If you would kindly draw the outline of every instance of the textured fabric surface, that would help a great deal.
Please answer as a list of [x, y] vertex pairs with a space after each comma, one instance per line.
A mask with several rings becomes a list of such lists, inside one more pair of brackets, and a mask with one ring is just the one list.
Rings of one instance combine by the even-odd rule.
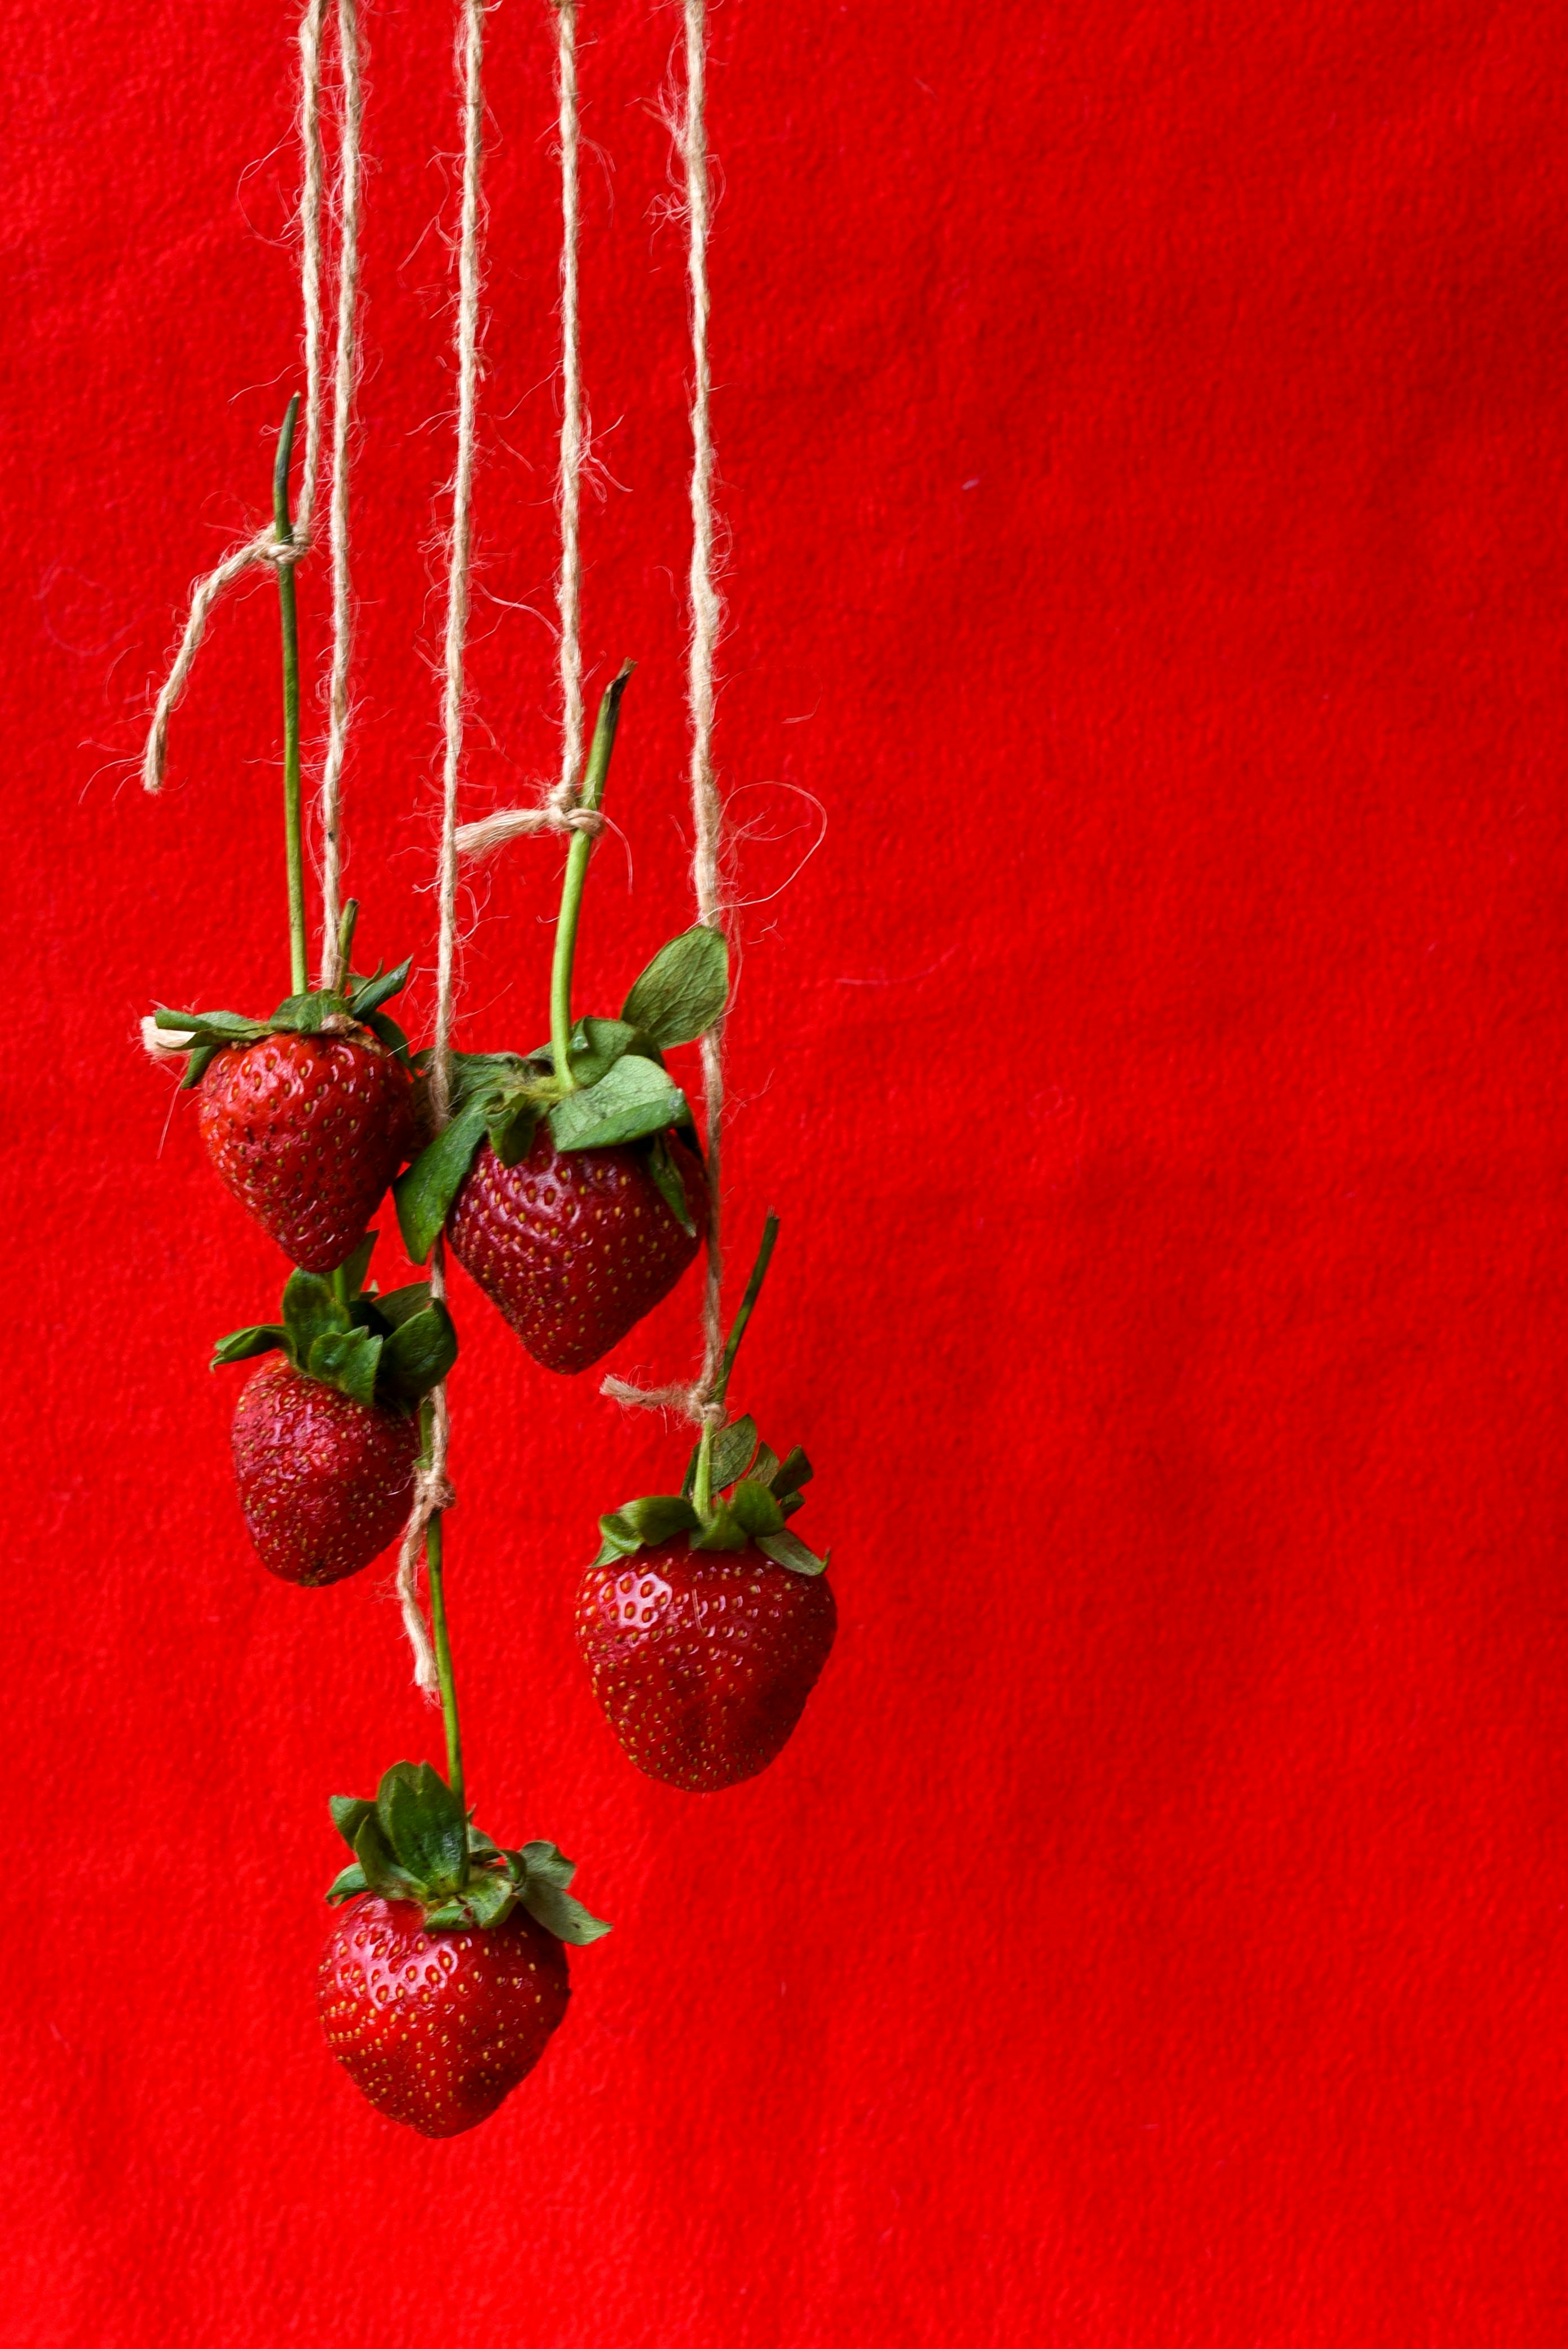
[[[616, 1932], [574, 1960], [567, 2021], [503, 2113], [472, 2136], [431, 2146], [385, 2122], [325, 2049], [315, 2011], [323, 1890], [340, 1860], [325, 1806], [400, 1756], [439, 1757], [382, 1571], [318, 1593], [266, 1577], [248, 1552], [227, 1456], [238, 1371], [209, 1376], [217, 1334], [275, 1311], [284, 1263], [202, 1160], [192, 1103], [141, 1061], [134, 1024], [155, 1000], [266, 1009], [286, 991], [275, 597], [260, 581], [221, 611], [149, 802], [133, 777], [146, 705], [185, 585], [265, 510], [273, 433], [295, 382], [287, 10], [257, 0], [7, 0], [8, 1722], [0, 2339], [18, 2349], [1548, 2349], [1566, 2310], [1568, 1607], [1564, 1569], [1565, 244], [1563, 16], [1554, 8], [1314, 0], [1195, 12], [1173, 0], [984, 8], [730, 1], [713, 18], [715, 425], [733, 537], [718, 751], [743, 838], [728, 1173], [737, 1268], [776, 1206], [784, 1232], [734, 1399], [817, 1467], [798, 1526], [833, 1547], [836, 1651], [776, 1766], [753, 1783], [688, 1798], [637, 1776], [597, 1713], [574, 1649], [572, 1596], [602, 1507], [679, 1479], [684, 1440], [551, 1377], [454, 1272], [452, 1619], [481, 1823], [505, 1842], [548, 1836], [581, 1864], [578, 1889]], [[581, 999], [612, 1011], [647, 956], [686, 920], [680, 583], [687, 554], [681, 247], [657, 113], [678, 20], [644, 0], [585, 7], [585, 358], [604, 501], [585, 512], [585, 637], [596, 691], [625, 654], [639, 665], [595, 863], [582, 949]], [[422, 1033], [432, 998], [437, 491], [451, 460], [449, 14], [426, 0], [369, 10], [364, 432], [355, 574], [362, 592], [346, 885], [363, 899], [358, 958], [415, 954]], [[465, 818], [511, 802], [557, 762], [551, 721], [552, 24], [509, 0], [490, 18], [490, 329]], [[544, 1034], [547, 937], [560, 848], [524, 842], [475, 883], [458, 1041], [527, 1050]], [[691, 1273], [608, 1366], [645, 1381], [690, 1370], [697, 1340]], [[324, 566], [306, 565], [302, 619], [321, 674]]]

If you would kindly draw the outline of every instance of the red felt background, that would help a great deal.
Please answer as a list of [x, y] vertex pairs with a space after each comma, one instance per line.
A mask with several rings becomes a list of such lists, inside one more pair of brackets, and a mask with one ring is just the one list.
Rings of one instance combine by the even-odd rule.
[[[678, 1436], [533, 1366], [461, 1278], [452, 1598], [474, 1794], [497, 1835], [549, 1834], [615, 1935], [574, 1961], [574, 2009], [539, 2072], [491, 2126], [431, 2146], [379, 2119], [324, 2053], [314, 2011], [327, 1795], [438, 1752], [383, 1573], [303, 1594], [266, 1578], [249, 1552], [232, 1493], [226, 1422], [240, 1373], [208, 1376], [212, 1339], [271, 1309], [284, 1267], [202, 1160], [189, 1104], [147, 1067], [134, 1023], [156, 999], [265, 1009], [284, 991], [275, 616], [270, 588], [235, 597], [216, 626], [173, 735], [170, 791], [146, 799], [132, 768], [149, 682], [189, 579], [264, 510], [272, 435], [295, 373], [288, 9], [5, 0], [10, 156], [5, 215], [7, 862], [16, 886], [4, 1160], [9, 1196], [3, 2341], [142, 2348], [433, 2340], [523, 2349], [1064, 2349], [1560, 2344], [1567, 2323], [1568, 1606], [1564, 1575], [1565, 202], [1562, 11], [1431, 1], [980, 7], [725, 5], [714, 17], [711, 133], [724, 183], [713, 255], [715, 405], [732, 562], [721, 761], [745, 839], [739, 864], [730, 1228], [740, 1258], [774, 1204], [785, 1235], [736, 1398], [818, 1467], [802, 1532], [833, 1544], [837, 1652], [791, 1747], [763, 1779], [689, 1799], [638, 1777], [603, 1725], [569, 1630], [593, 1517], [670, 1480]], [[638, 656], [610, 802], [628, 840], [596, 864], [582, 961], [583, 999], [612, 1007], [658, 940], [686, 920], [680, 593], [685, 554], [682, 253], [658, 104], [678, 20], [645, 0], [584, 7], [586, 364], [606, 496], [588, 522], [586, 641], [597, 679]], [[350, 878], [371, 955], [419, 955], [414, 1014], [428, 1020], [440, 562], [434, 550], [452, 440], [447, 254], [455, 141], [448, 10], [372, 7], [358, 722], [348, 784]], [[531, 786], [553, 756], [550, 22], [530, 0], [493, 17], [489, 368], [467, 814]], [[470, 905], [461, 1041], [526, 1048], [539, 1034], [557, 851], [524, 843], [487, 871]], [[616, 1356], [613, 1367], [678, 1375], [691, 1361], [691, 1281]], [[306, 644], [324, 642], [319, 568], [303, 584]]]

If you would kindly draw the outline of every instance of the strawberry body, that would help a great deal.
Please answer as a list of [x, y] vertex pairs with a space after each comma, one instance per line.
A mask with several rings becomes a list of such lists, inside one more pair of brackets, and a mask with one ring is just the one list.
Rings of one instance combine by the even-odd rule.
[[234, 1455], [242, 1508], [261, 1563], [284, 1580], [312, 1587], [336, 1582], [367, 1566], [399, 1536], [409, 1512], [418, 1444], [417, 1426], [410, 1417], [357, 1402], [336, 1389], [302, 1374], [281, 1358], [269, 1358], [252, 1375], [240, 1395], [233, 1423]]
[[334, 1270], [353, 1250], [393, 1175], [418, 1146], [409, 1075], [395, 1055], [362, 1031], [353, 1035], [278, 1032], [217, 1053], [200, 1082], [199, 1114], [202, 1139], [216, 1172], [296, 1264], [317, 1274]]
[[667, 1145], [680, 1170], [695, 1232], [684, 1231], [649, 1172], [646, 1154], [629, 1146], [557, 1152], [542, 1120], [528, 1154], [509, 1169], [483, 1142], [452, 1204], [446, 1226], [452, 1252], [502, 1313], [534, 1358], [557, 1373], [577, 1373], [605, 1354], [671, 1289], [698, 1252], [708, 1213], [708, 1194], [701, 1162], [674, 1133]]
[[366, 1895], [345, 1907], [327, 1942], [319, 1973], [319, 2009], [328, 2046], [363, 2094], [387, 2116], [434, 2138], [453, 2136], [483, 2122], [536, 2064], [566, 2007], [569, 1992], [564, 1945], [520, 1906], [490, 1930], [426, 1931], [419, 1903]]
[[776, 1567], [757, 1550], [693, 1551], [681, 1537], [589, 1568], [578, 1589], [576, 1637], [598, 1701], [627, 1754], [647, 1774], [687, 1791], [715, 1791], [760, 1773], [774, 1759], [789, 1737], [831, 1650], [836, 1629], [836, 1605], [828, 1583]]

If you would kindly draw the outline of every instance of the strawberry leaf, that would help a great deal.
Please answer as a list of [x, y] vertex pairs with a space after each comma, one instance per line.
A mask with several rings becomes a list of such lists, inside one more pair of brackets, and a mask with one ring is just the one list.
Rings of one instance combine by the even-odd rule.
[[462, 1108], [471, 1102], [535, 1081], [540, 1072], [529, 1061], [516, 1054], [469, 1054], [455, 1052], [452, 1055], [452, 1096], [454, 1108]]
[[365, 1409], [373, 1408], [379, 1360], [385, 1341], [361, 1327], [325, 1331], [313, 1341], [306, 1366], [309, 1376], [334, 1388]]
[[749, 1537], [728, 1503], [722, 1499], [715, 1502], [711, 1515], [705, 1526], [691, 1537], [691, 1547], [696, 1551], [730, 1551], [744, 1548]]
[[520, 1870], [519, 1898], [529, 1913], [559, 1940], [583, 1947], [608, 1933], [612, 1927], [594, 1915], [565, 1889], [576, 1870], [552, 1844], [530, 1843], [519, 1853], [508, 1854], [515, 1870]]
[[411, 1261], [423, 1264], [444, 1224], [449, 1208], [466, 1174], [487, 1124], [488, 1112], [484, 1099], [472, 1100], [392, 1185], [402, 1239]]
[[657, 1188], [682, 1230], [690, 1237], [695, 1237], [696, 1229], [680, 1169], [670, 1147], [667, 1133], [662, 1132], [655, 1136], [647, 1161], [648, 1170]]
[[586, 1089], [597, 1085], [634, 1045], [638, 1031], [624, 1021], [588, 1017], [578, 1021], [570, 1038], [569, 1070], [576, 1086]]
[[621, 1018], [665, 1049], [698, 1040], [723, 1012], [728, 996], [728, 947], [722, 932], [699, 925], [664, 946], [639, 977], [624, 1003]]
[[410, 1055], [407, 1036], [398, 1024], [386, 1014], [373, 1011], [360, 1015], [361, 1022], [412, 1073], [421, 1056]]
[[418, 1280], [373, 1299], [376, 1310], [390, 1328], [396, 1329], [427, 1308], [431, 1300], [430, 1284]]
[[784, 1524], [784, 1514], [778, 1502], [763, 1484], [748, 1479], [737, 1483], [730, 1496], [729, 1506], [735, 1523], [754, 1538], [782, 1533]]
[[747, 1472], [753, 1480], [773, 1489], [774, 1480], [779, 1466], [777, 1457], [766, 1444], [763, 1443], [759, 1446]]
[[161, 1031], [189, 1034], [195, 1042], [211, 1043], [220, 1048], [234, 1043], [256, 1041], [266, 1032], [265, 1024], [234, 1012], [187, 1013], [158, 1006], [153, 1014], [154, 1026]]
[[286, 1285], [283, 1300], [284, 1320], [299, 1362], [306, 1364], [317, 1339], [324, 1334], [345, 1332], [352, 1327], [348, 1311], [339, 1301], [329, 1278], [295, 1269]]
[[397, 1860], [377, 1811], [371, 1809], [362, 1820], [354, 1842], [355, 1854], [369, 1888], [385, 1899], [413, 1899], [420, 1898], [421, 1889]]
[[448, 1309], [438, 1299], [400, 1324], [380, 1345], [379, 1379], [387, 1392], [400, 1401], [414, 1402], [442, 1381], [456, 1361], [458, 1349], [455, 1330]]
[[758, 1537], [756, 1547], [774, 1563], [803, 1577], [815, 1577], [825, 1572], [827, 1559], [816, 1557], [795, 1536], [785, 1530], [774, 1534]]
[[291, 996], [278, 1005], [267, 1025], [271, 1030], [303, 1034], [319, 1033], [328, 1018], [346, 1016], [348, 1006], [341, 996], [308, 991]]
[[214, 1369], [273, 1350], [293, 1351], [286, 1330], [278, 1325], [254, 1325], [229, 1333], [217, 1343], [209, 1368]]
[[329, 1904], [336, 1904], [365, 1892], [369, 1889], [363, 1868], [357, 1861], [345, 1868], [328, 1889], [325, 1898]]
[[201, 1044], [191, 1050], [180, 1089], [186, 1090], [195, 1088], [222, 1047], [213, 1044]]
[[560, 1151], [608, 1147], [638, 1140], [691, 1118], [685, 1097], [658, 1065], [635, 1054], [619, 1059], [594, 1086], [567, 1094], [548, 1113], [552, 1139]]
[[599, 1524], [603, 1545], [597, 1563], [604, 1563], [614, 1557], [633, 1556], [640, 1547], [657, 1546], [671, 1538], [678, 1531], [695, 1531], [701, 1523], [688, 1498], [673, 1495], [653, 1495], [628, 1502], [619, 1510], [600, 1517]]
[[489, 1871], [472, 1876], [461, 1892], [425, 1913], [424, 1923], [426, 1930], [489, 1929], [502, 1922], [516, 1904], [519, 1894], [508, 1873]]
[[509, 1099], [491, 1114], [486, 1126], [489, 1142], [500, 1164], [509, 1168], [520, 1163], [531, 1151], [541, 1110], [538, 1102], [525, 1094]]
[[329, 1808], [335, 1826], [348, 1847], [352, 1849], [365, 1818], [374, 1813], [375, 1806], [372, 1801], [335, 1795], [329, 1798]]
[[[717, 1432], [713, 1440], [711, 1467], [711, 1488], [717, 1493], [732, 1484], [747, 1470], [757, 1446], [758, 1432], [754, 1419], [748, 1413]], [[701, 1449], [700, 1444], [691, 1453], [681, 1491], [689, 1495], [693, 1487]]]
[[384, 1775], [377, 1795], [376, 1815], [397, 1862], [413, 1879], [433, 1892], [453, 1892], [462, 1889], [468, 1868], [466, 1818], [455, 1796], [430, 1764], [416, 1765], [398, 1763]]
[[782, 1500], [789, 1494], [796, 1492], [813, 1478], [814, 1471], [803, 1449], [796, 1444], [790, 1452], [770, 1480], [774, 1494]]
[[348, 1000], [348, 1008], [350, 1016], [363, 1021], [368, 1014], [375, 1011], [405, 986], [411, 969], [411, 957], [389, 973], [379, 971], [369, 978], [359, 982]]

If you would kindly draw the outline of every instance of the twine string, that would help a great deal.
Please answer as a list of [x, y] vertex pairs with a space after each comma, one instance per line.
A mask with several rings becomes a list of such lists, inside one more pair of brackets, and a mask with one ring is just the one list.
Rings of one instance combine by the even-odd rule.
[[[447, 551], [448, 595], [444, 654], [442, 809], [437, 877], [439, 913], [436, 1020], [430, 1074], [431, 1117], [438, 1133], [449, 1123], [457, 926], [458, 829], [456, 818], [464, 730], [464, 658], [469, 614], [481, 280], [481, 191], [483, 111], [483, 0], [462, 0], [461, 42], [463, 129], [463, 173], [458, 263], [456, 342], [458, 388], [457, 445]], [[400, 1550], [396, 1588], [414, 1660], [416, 1683], [433, 1702], [438, 1687], [436, 1661], [419, 1599], [419, 1570], [431, 1519], [454, 1501], [447, 1472], [450, 1423], [444, 1383], [432, 1392], [429, 1445]], [[439, 1300], [446, 1295], [444, 1247], [439, 1237], [431, 1255], [431, 1294]]]
[[581, 491], [584, 462], [584, 414], [579, 318], [580, 125], [576, 57], [577, 0], [555, 0], [557, 18], [556, 86], [561, 175], [562, 233], [560, 267], [561, 417], [555, 502], [561, 546], [556, 587], [562, 756], [558, 779], [534, 805], [502, 810], [457, 829], [456, 850], [464, 859], [480, 860], [512, 840], [546, 831], [598, 837], [606, 824], [602, 814], [579, 805], [584, 760], [584, 709], [581, 638]]
[[321, 849], [322, 947], [320, 987], [338, 992], [346, 977], [340, 957], [341, 783], [350, 714], [349, 678], [353, 645], [353, 612], [351, 590], [349, 476], [357, 358], [357, 318], [359, 285], [362, 94], [359, 36], [355, 0], [337, 0], [343, 92], [338, 161], [339, 260], [333, 408], [333, 435], [329, 517], [332, 604], [332, 648], [328, 696], [328, 736], [318, 799]]
[[[690, 784], [693, 821], [692, 883], [700, 924], [723, 928], [721, 864], [723, 841], [723, 809], [712, 762], [716, 652], [724, 614], [717, 579], [714, 450], [711, 426], [709, 244], [711, 208], [705, 115], [706, 0], [684, 0], [685, 102], [675, 129], [684, 190], [691, 357], [691, 424], [692, 452], [690, 492], [693, 536], [689, 577], [688, 707], [691, 730]], [[706, 1271], [702, 1307], [703, 1361], [695, 1381], [646, 1391], [610, 1376], [602, 1382], [601, 1392], [624, 1405], [679, 1412], [699, 1427], [722, 1423], [723, 1413], [713, 1398], [723, 1350], [722, 1311], [722, 1255], [721, 1157], [725, 1097], [722, 1016], [701, 1040], [709, 1194]]]
[[155, 702], [141, 765], [143, 787], [152, 793], [161, 790], [166, 767], [169, 723], [186, 687], [215, 605], [236, 582], [257, 564], [295, 564], [309, 551], [320, 447], [324, 171], [320, 121], [322, 34], [327, 0], [306, 0], [298, 32], [300, 76], [297, 119], [302, 171], [298, 213], [305, 371], [305, 439], [299, 502], [292, 543], [279, 543], [269, 526], [233, 551], [192, 586], [185, 623], [170, 668]]

